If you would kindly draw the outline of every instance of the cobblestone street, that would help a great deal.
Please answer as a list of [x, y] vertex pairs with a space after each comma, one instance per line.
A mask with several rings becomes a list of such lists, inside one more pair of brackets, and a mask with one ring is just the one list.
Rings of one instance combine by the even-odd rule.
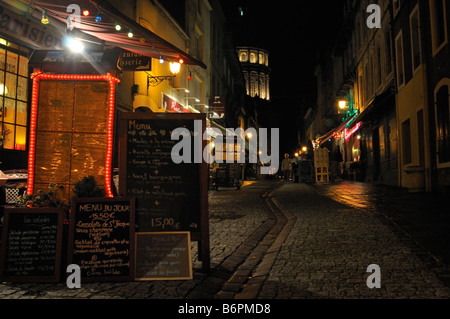
[[[403, 228], [399, 211], [395, 223], [380, 212], [381, 208], [375, 206], [359, 207], [338, 201], [343, 187], [350, 188], [351, 184], [331, 184], [324, 186], [291, 183], [285, 184], [272, 179], [247, 184], [242, 190], [224, 189], [209, 191], [211, 257], [211, 273], [201, 272], [201, 262], [197, 261], [197, 243], [192, 244], [194, 279], [186, 281], [157, 281], [114, 283], [82, 283], [81, 289], [68, 289], [63, 281], [57, 284], [19, 283], [1, 283], [0, 288], [0, 299], [198, 299], [388, 299], [450, 299], [450, 291], [444, 280], [449, 273], [444, 254], [428, 250], [439, 238], [428, 237], [427, 246], [421, 244], [422, 240], [414, 238], [413, 227]], [[380, 265], [381, 272], [381, 289], [369, 289], [366, 282], [369, 275], [366, 268], [372, 264]], [[399, 200], [406, 200], [410, 194], [400, 193]], [[394, 211], [394, 206], [385, 198], [384, 203]], [[398, 201], [397, 205], [406, 210], [406, 205]], [[361, 204], [355, 194], [352, 202]], [[441, 223], [442, 230], [449, 226]], [[356, 185], [361, 191], [364, 185]]]

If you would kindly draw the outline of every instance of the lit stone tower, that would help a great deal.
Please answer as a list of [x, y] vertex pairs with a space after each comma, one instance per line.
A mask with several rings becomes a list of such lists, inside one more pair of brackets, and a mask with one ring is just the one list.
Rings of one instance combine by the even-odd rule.
[[241, 46], [236, 48], [244, 77], [245, 78], [247, 95], [251, 97], [258, 97], [264, 100], [270, 101], [270, 86], [269, 84], [270, 80], [269, 53], [265, 50], [258, 48]]

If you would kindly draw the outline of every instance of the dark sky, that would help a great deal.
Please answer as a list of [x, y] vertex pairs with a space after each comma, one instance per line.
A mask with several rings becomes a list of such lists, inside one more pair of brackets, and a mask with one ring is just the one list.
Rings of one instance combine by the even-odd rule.
[[[237, 45], [253, 45], [268, 50], [270, 54], [270, 63], [273, 73], [272, 96], [295, 96], [305, 80], [306, 73], [311, 73], [315, 63], [314, 58], [316, 52], [329, 43], [334, 36], [339, 24], [336, 20], [341, 17], [341, 8], [339, 0], [314, 1], [310, 0], [282, 1], [238, 0], [222, 0], [221, 2], [228, 14], [233, 19], [229, 26], [235, 34], [235, 41]], [[240, 17], [238, 7], [243, 9], [244, 15]], [[295, 79], [294, 83], [288, 83], [287, 79]]]
[[[340, 0], [307, 1], [303, 0], [289, 1], [233, 0], [220, 0], [230, 22], [229, 27], [234, 35], [236, 45], [246, 45], [259, 47], [269, 51], [269, 65], [272, 71], [271, 76], [271, 89], [272, 105], [278, 112], [278, 122], [273, 123], [274, 127], [278, 126], [281, 130], [282, 145], [284, 149], [296, 146], [296, 132], [298, 128], [298, 118], [302, 108], [306, 104], [314, 103], [315, 80], [313, 76], [313, 71], [317, 63], [316, 56], [325, 48], [332, 45], [341, 24], [342, 10]], [[243, 11], [243, 17], [239, 13], [239, 6]]]

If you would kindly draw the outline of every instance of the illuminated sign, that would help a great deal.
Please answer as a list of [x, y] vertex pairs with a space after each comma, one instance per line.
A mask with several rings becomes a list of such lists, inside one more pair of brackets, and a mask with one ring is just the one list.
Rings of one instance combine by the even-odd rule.
[[346, 141], [347, 140], [361, 127], [361, 122], [358, 122], [356, 125], [349, 130], [345, 129], [344, 131], [344, 135]]
[[163, 110], [164, 108], [167, 112], [176, 113], [191, 113], [188, 108], [180, 104], [173, 99], [164, 94], [163, 95]]
[[49, 28], [40, 23], [33, 21], [15, 13], [1, 6], [0, 7], [0, 32], [9, 36], [15, 39], [18, 39], [35, 47], [48, 50], [58, 50], [62, 49], [61, 44], [61, 37], [49, 32]]

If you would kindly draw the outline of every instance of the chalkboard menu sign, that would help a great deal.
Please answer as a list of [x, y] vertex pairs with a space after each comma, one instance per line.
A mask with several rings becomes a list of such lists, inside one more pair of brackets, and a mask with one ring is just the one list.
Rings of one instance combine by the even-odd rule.
[[[119, 193], [123, 196], [134, 196], [136, 200], [136, 232], [152, 232], [189, 231], [192, 240], [199, 242], [199, 257], [204, 271], [209, 271], [210, 260], [209, 243], [208, 195], [208, 166], [206, 162], [195, 160], [199, 146], [202, 158], [202, 151], [206, 146], [206, 141], [202, 139], [203, 133], [206, 129], [206, 114], [144, 113], [121, 113], [119, 125]], [[172, 140], [172, 132], [181, 127], [185, 132], [189, 131], [192, 159], [178, 164], [173, 161], [171, 154], [174, 148], [181, 141], [177, 139]], [[189, 136], [183, 136], [183, 142], [189, 141]]]
[[[136, 232], [181, 231], [201, 232], [202, 223], [202, 213], [206, 214], [207, 196], [206, 165], [195, 163], [174, 163], [171, 156], [172, 149], [180, 141], [171, 139], [172, 132], [178, 128], [185, 128], [190, 131], [194, 140], [195, 119], [204, 126], [205, 115], [175, 114], [164, 114], [160, 116], [153, 114], [131, 113], [124, 113], [121, 118], [120, 126], [121, 132], [120, 150], [119, 189], [124, 196], [136, 196]], [[192, 141], [192, 148], [196, 142]], [[202, 143], [202, 135], [199, 142]]]
[[0, 261], [0, 280], [14, 282], [58, 282], [60, 279], [61, 246], [64, 214], [63, 210], [52, 208], [5, 208]]
[[136, 264], [135, 279], [139, 281], [150, 280], [188, 280], [193, 278], [192, 269], [190, 232], [155, 232], [153, 233], [136, 233]]
[[121, 281], [132, 280], [134, 273], [134, 198], [73, 198], [69, 238], [68, 264], [77, 264], [81, 270], [81, 282], [104, 281]]

